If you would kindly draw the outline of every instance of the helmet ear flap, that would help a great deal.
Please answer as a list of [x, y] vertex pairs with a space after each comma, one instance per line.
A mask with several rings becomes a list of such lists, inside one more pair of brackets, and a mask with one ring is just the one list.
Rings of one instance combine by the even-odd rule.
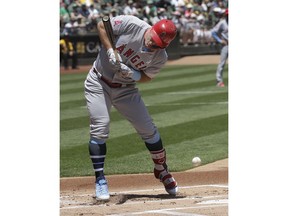
[[153, 33], [152, 36], [153, 40], [155, 41], [158, 46], [164, 48], [168, 46], [172, 40], [176, 37], [177, 33], [177, 29], [175, 25], [171, 20], [170, 20], [165, 19], [161, 20], [152, 26], [152, 29], [151, 29]]

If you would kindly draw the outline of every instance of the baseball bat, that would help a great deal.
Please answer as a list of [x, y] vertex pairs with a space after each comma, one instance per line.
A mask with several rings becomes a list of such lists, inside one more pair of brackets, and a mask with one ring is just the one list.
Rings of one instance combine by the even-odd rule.
[[116, 58], [116, 60], [120, 65], [120, 62], [116, 48], [115, 43], [115, 35], [114, 37], [112, 26], [110, 21], [110, 17], [108, 16], [103, 16], [102, 19], [103, 24], [107, 35], [113, 50]]

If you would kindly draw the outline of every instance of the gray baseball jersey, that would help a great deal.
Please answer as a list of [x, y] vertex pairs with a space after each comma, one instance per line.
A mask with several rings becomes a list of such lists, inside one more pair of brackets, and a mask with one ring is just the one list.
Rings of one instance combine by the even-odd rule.
[[221, 41], [221, 38], [226, 40], [227, 42], [228, 40], [228, 24], [226, 20], [225, 19], [221, 19], [214, 27], [211, 31], [213, 35], [213, 32], [217, 33], [216, 34], [214, 38], [219, 42]]
[[[160, 135], [149, 114], [138, 90], [134, 85], [128, 87], [114, 88], [109, 87], [106, 83], [99, 79], [93, 71], [93, 67], [107, 79], [114, 83], [131, 84], [135, 84], [135, 81], [130, 78], [123, 78], [117, 74], [117, 70], [109, 62], [106, 49], [103, 46], [85, 81], [85, 95], [87, 103], [87, 107], [90, 115], [90, 137], [103, 144], [109, 136], [109, 125], [110, 119], [109, 114], [112, 106], [120, 112], [134, 127], [143, 140], [148, 143], [153, 143], [158, 141]], [[122, 59], [123, 63], [137, 70], [141, 70], [152, 79], [156, 75], [167, 61], [167, 54], [165, 50], [161, 49], [151, 52], [145, 51], [144, 40], [144, 34], [150, 25], [136, 17], [132, 16], [122, 16], [111, 17], [111, 22], [116, 42], [116, 47]]]
[[[123, 63], [137, 70], [141, 70], [148, 76], [152, 78], [159, 72], [160, 68], [164, 65], [167, 60], [167, 54], [165, 50], [158, 50], [154, 52], [148, 52], [143, 50], [144, 38], [144, 34], [147, 29], [151, 27], [150, 25], [145, 22], [134, 16], [122, 16], [111, 17], [111, 22], [116, 42], [116, 47], [122, 59]], [[107, 54], [107, 51], [104, 47], [99, 53], [98, 57], [94, 63], [94, 67], [107, 78], [117, 83], [128, 83], [135, 82], [131, 79], [125, 79], [118, 75], [117, 71], [115, 69], [109, 62]]]

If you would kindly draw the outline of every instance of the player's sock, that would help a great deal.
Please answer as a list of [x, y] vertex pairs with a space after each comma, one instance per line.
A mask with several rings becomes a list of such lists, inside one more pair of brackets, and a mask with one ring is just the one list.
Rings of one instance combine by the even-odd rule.
[[166, 162], [166, 152], [164, 148], [163, 147], [161, 139], [159, 139], [159, 141], [153, 144], [146, 143], [146, 145], [150, 152], [152, 159], [154, 163], [154, 176], [158, 179], [163, 183], [166, 190], [170, 195], [174, 195], [177, 193], [178, 189], [176, 180], [175, 180], [169, 172], [168, 169]]
[[103, 177], [104, 175], [104, 163], [106, 155], [106, 143], [101, 143], [100, 145], [97, 141], [93, 140], [90, 140], [89, 144], [89, 148], [90, 158], [93, 164], [94, 172], [95, 170], [95, 175], [96, 179], [99, 177]]
[[151, 156], [154, 163], [154, 173], [155, 177], [159, 179], [160, 177], [160, 173], [164, 171], [164, 170], [168, 172], [168, 168], [166, 162], [166, 152], [164, 148], [158, 151], [150, 151]]
[[164, 148], [163, 147], [161, 137], [157, 142], [152, 144], [145, 142], [146, 146], [150, 152], [152, 159], [154, 163], [154, 174], [156, 178], [159, 178], [159, 174], [164, 170], [167, 170], [166, 159], [166, 152]]

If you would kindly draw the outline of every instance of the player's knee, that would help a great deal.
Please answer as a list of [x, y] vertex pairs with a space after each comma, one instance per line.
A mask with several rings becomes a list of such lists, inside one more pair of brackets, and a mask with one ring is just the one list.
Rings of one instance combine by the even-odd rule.
[[90, 118], [91, 124], [92, 126], [97, 127], [105, 128], [109, 127], [110, 121], [110, 120], [109, 116], [103, 116], [100, 118], [92, 117]]
[[158, 131], [156, 131], [153, 135], [142, 139], [146, 142], [144, 143], [151, 144], [157, 143], [160, 139], [160, 135]]
[[95, 138], [96, 139], [106, 140], [108, 138], [109, 130], [109, 121], [107, 120], [101, 119], [101, 122], [95, 120], [94, 122], [92, 119], [90, 126], [90, 133], [91, 137]]
[[89, 142], [90, 146], [92, 143], [92, 145], [97, 144], [95, 145], [100, 144], [104, 144], [106, 141], [106, 139], [100, 139], [92, 137], [91, 137]]

